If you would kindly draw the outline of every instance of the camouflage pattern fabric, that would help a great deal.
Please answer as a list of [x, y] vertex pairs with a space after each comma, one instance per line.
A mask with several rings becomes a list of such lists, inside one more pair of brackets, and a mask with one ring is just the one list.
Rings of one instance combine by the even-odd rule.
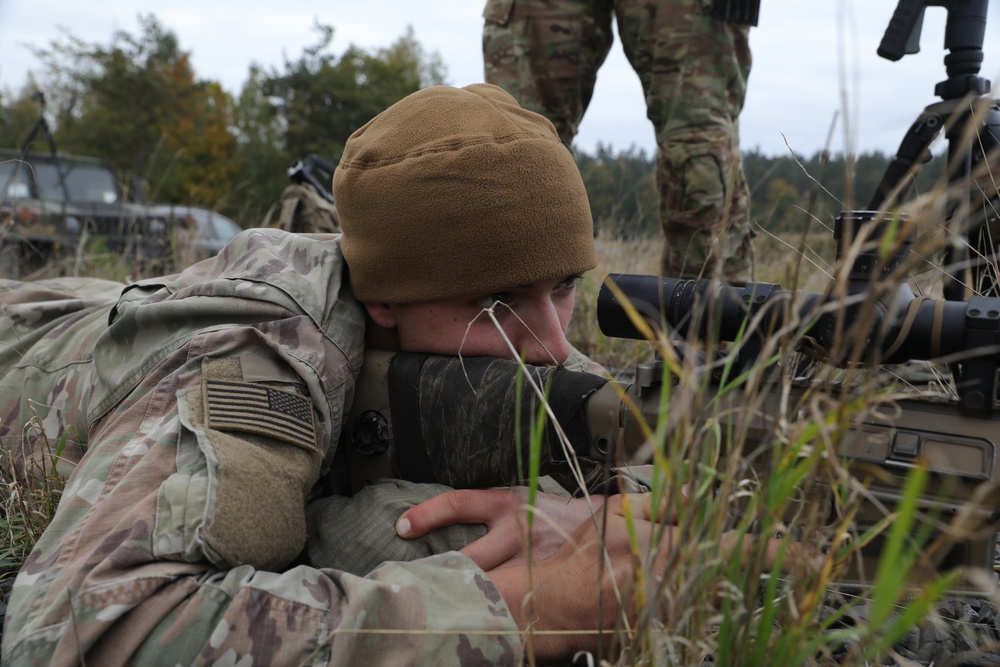
[[271, 219], [275, 206], [269, 211], [262, 225], [296, 233], [340, 233], [339, 217], [335, 205], [321, 197], [312, 185], [293, 183], [285, 188], [281, 196], [279, 212], [276, 220]]
[[[20, 423], [36, 401], [49, 409], [40, 419], [46, 438], [57, 438], [64, 428], [76, 431], [78, 460], [55, 516], [16, 579], [6, 619], [0, 663], [12, 665], [227, 664], [253, 665], [460, 664], [520, 664], [521, 643], [508, 609], [487, 576], [464, 556], [451, 552], [406, 563], [386, 562], [365, 576], [293, 564], [305, 538], [305, 506], [312, 498], [305, 486], [328, 470], [363, 350], [363, 315], [342, 279], [343, 261], [337, 236], [304, 237], [271, 229], [242, 232], [218, 255], [176, 275], [128, 286], [91, 283], [2, 284], [0, 325], [3, 447], [20, 450], [22, 462], [37, 452], [37, 439], [19, 443]], [[234, 389], [237, 409], [250, 409], [252, 395], [266, 397], [258, 419], [227, 425], [212, 392], [225, 385]], [[38, 374], [37, 397], [13, 390], [32, 374]], [[288, 514], [289, 528], [278, 525], [276, 507]]]
[[109, 313], [124, 285], [96, 279], [62, 278], [26, 283], [0, 279], [0, 333], [0, 451], [19, 474], [26, 477], [43, 474], [55, 451], [62, 444], [62, 451], [55, 470], [64, 478], [68, 477], [82, 457], [86, 447], [87, 421], [86, 402], [77, 399], [87, 395], [94, 382], [93, 349], [99, 334], [105, 329]]
[[749, 220], [749, 194], [739, 150], [738, 118], [744, 102], [751, 61], [747, 26], [723, 21], [709, 15], [713, 0], [486, 0], [483, 45], [486, 80], [507, 89], [524, 107], [549, 117], [567, 146], [571, 144], [593, 95], [595, 79], [613, 41], [612, 16], [616, 21], [626, 56], [639, 77], [657, 140], [657, 181], [660, 192], [660, 217], [665, 238], [661, 271], [667, 277], [697, 278], [714, 271], [721, 261], [721, 274], [734, 283], [750, 280], [752, 265], [752, 232]]
[[571, 346], [569, 356], [562, 365], [567, 370], [578, 372], [585, 372], [590, 373], [608, 378], [610, 375], [609, 371], [601, 365], [588, 357], [576, 348]]
[[[310, 504], [307, 510], [308, 537], [306, 553], [310, 566], [332, 568], [359, 575], [367, 574], [385, 561], [410, 561], [459, 549], [486, 534], [486, 526], [482, 524], [456, 524], [432, 531], [424, 540], [401, 539], [395, 532], [395, 521], [408, 509], [451, 488], [441, 484], [419, 483], [385, 478], [365, 487], [352, 497], [335, 495], [320, 499]], [[351, 535], [351, 540], [345, 540], [344, 535]]]
[[[385, 479], [365, 487], [353, 497], [332, 496], [311, 503], [307, 511], [309, 534], [306, 553], [310, 564], [316, 567], [333, 568], [362, 575], [374, 569], [385, 560], [409, 561], [460, 549], [487, 533], [485, 524], [455, 524], [431, 531], [424, 539], [405, 539], [398, 537], [395, 531], [395, 521], [410, 507], [450, 489], [445, 484], [417, 483], [394, 479]], [[550, 476], [540, 476], [537, 487], [545, 493], [569, 498], [570, 494]], [[357, 536], [352, 540], [343, 540], [344, 535]], [[374, 513], [371, 508], [381, 508]]]

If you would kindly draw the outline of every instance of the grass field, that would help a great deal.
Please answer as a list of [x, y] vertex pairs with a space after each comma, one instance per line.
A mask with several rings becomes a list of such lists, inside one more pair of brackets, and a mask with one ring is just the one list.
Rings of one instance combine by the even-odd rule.
[[[661, 240], [651, 239], [628, 243], [598, 238], [599, 267], [584, 281], [570, 340], [594, 358], [612, 369], [629, 368], [658, 356], [664, 361], [663, 407], [646, 447], [667, 491], [680, 487], [700, 489], [697, 514], [678, 525], [683, 536], [668, 557], [679, 566], [655, 587], [648, 582], [646, 625], [629, 634], [640, 664], [696, 664], [709, 653], [722, 664], [908, 664], [895, 643], [917, 625], [941, 622], [934, 612], [935, 602], [949, 587], [963, 587], [996, 598], [996, 578], [986, 569], [937, 577], [925, 559], [968, 537], [969, 529], [927, 510], [929, 499], [943, 490], [931, 490], [933, 473], [919, 464], [894, 481], [898, 502], [886, 508], [868, 493], [873, 480], [840, 456], [840, 444], [869, 410], [891, 406], [914, 390], [952, 398], [955, 391], [942, 367], [918, 367], [933, 374], [916, 388], [904, 369], [887, 373], [858, 364], [810, 366], [808, 388], [798, 393], [786, 377], [765, 374], [762, 364], [713, 384], [690, 360], [714, 351], [699, 341], [607, 339], [598, 329], [593, 306], [602, 277], [609, 272], [656, 274]], [[755, 281], [780, 284], [785, 288], [839, 294], [834, 276], [839, 275], [832, 230], [822, 228], [807, 235], [776, 237], [761, 234], [756, 241]], [[821, 571], [798, 571], [781, 580], [764, 575], [762, 552], [714, 551], [732, 535], [786, 534], [807, 535], [830, 557]], [[917, 294], [940, 295], [939, 240], [926, 222], [900, 272]], [[799, 321], [766, 339], [760, 358], [789, 369], [802, 360], [792, 352], [804, 339], [809, 322]], [[876, 326], [865, 303], [835, 342], [844, 358], [862, 359], [864, 334]], [[840, 583], [845, 573], [866, 565], [864, 594]], [[818, 487], [826, 490], [832, 511], [821, 517]], [[745, 427], [766, 410], [766, 433]], [[878, 504], [877, 520], [852, 522]], [[888, 282], [871, 288], [885, 300], [893, 288]], [[671, 498], [670, 502], [690, 508], [692, 499]], [[995, 649], [988, 637], [976, 650]], [[727, 344], [723, 343], [721, 366], [725, 369]]]
[[[656, 274], [660, 255], [660, 238], [626, 242], [598, 237], [599, 267], [584, 278], [569, 338], [580, 349], [609, 368], [627, 369], [658, 356], [663, 362], [658, 408], [638, 450], [650, 467], [653, 491], [676, 517], [671, 539], [634, 544], [634, 575], [621, 592], [638, 606], [637, 623], [620, 626], [610, 664], [697, 665], [710, 658], [723, 665], [881, 664], [893, 658], [896, 641], [933, 616], [934, 603], [949, 589], [963, 583], [992, 594], [980, 575], [967, 579], [960, 571], [939, 578], [924, 556], [970, 536], [970, 526], [927, 509], [930, 472], [919, 463], [894, 482], [896, 502], [888, 507], [867, 493], [871, 478], [864, 479], [839, 456], [838, 444], [870, 407], [893, 405], [901, 384], [860, 368], [812, 366], [808, 388], [797, 392], [787, 373], [769, 373], [767, 367], [799, 368], [794, 348], [804, 339], [809, 322], [792, 320], [785, 330], [767, 335], [757, 364], [742, 369], [731, 365], [731, 352], [750, 338], [751, 330], [718, 347], [695, 340], [680, 342], [654, 336], [647, 340], [609, 339], [599, 332], [594, 307], [602, 279], [607, 272]], [[818, 293], [828, 287], [835, 272], [834, 242], [828, 230], [782, 238], [760, 235], [756, 242], [755, 280]], [[0, 521], [9, 549], [1, 554], [5, 566], [14, 570], [51, 515], [60, 487], [56, 479], [39, 492], [6, 477], [0, 491], [5, 516]], [[880, 543], [884, 559], [868, 562], [866, 594], [859, 597], [840, 584], [839, 576], [857, 566], [860, 550]], [[123, 280], [135, 269], [105, 255], [72, 265], [86, 274]], [[694, 359], [717, 352], [720, 379], [712, 382]], [[835, 339], [845, 357], [858, 353], [850, 335]], [[875, 507], [880, 514], [858, 530], [852, 519]], [[797, 558], [787, 545], [804, 545], [816, 559]], [[777, 571], [770, 568], [775, 546], [768, 536], [779, 536]], [[933, 281], [921, 264], [918, 278]]]

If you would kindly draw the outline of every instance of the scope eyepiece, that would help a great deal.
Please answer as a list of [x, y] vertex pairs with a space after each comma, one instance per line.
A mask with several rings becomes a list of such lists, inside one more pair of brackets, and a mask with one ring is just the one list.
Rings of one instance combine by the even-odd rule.
[[[597, 316], [600, 329], [606, 336], [639, 340], [645, 338], [629, 317], [629, 311], [633, 310], [643, 319], [655, 327], [667, 325], [684, 334], [697, 297], [706, 295], [710, 286], [710, 281], [680, 280], [648, 275], [614, 273], [609, 275], [602, 286], [597, 299]], [[619, 299], [618, 291], [624, 296], [624, 301]], [[614, 284], [617, 289], [612, 289], [608, 284]]]

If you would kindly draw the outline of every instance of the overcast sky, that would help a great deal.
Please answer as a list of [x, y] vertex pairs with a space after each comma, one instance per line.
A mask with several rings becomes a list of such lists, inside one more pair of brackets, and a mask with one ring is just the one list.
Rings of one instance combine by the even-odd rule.
[[[153, 13], [178, 36], [182, 49], [191, 52], [197, 77], [217, 80], [234, 95], [246, 79], [249, 64], [280, 65], [283, 55], [295, 58], [316, 41], [314, 21], [335, 26], [333, 50], [338, 53], [351, 44], [367, 48], [386, 47], [412, 26], [417, 39], [427, 50], [439, 52], [447, 67], [449, 84], [464, 85], [482, 80], [481, 33], [483, 0], [281, 0], [172, 0], [168, 3], [149, 0], [0, 0], [0, 88], [16, 90], [25, 83], [27, 71], [41, 69], [29, 46], [44, 46], [60, 36], [60, 29], [89, 42], [108, 44], [116, 28], [138, 35], [138, 14]], [[933, 84], [945, 78], [943, 41], [945, 10], [937, 6], [927, 9], [920, 52], [893, 63], [876, 56], [876, 49], [896, 5], [896, 0], [762, 0], [760, 25], [750, 33], [754, 62], [741, 127], [743, 148], [759, 148], [768, 154], [786, 154], [789, 147], [806, 155], [823, 148], [835, 111], [842, 110], [831, 148], [894, 152], [906, 129], [925, 106], [935, 101]], [[647, 121], [640, 85], [617, 43], [600, 73], [594, 98], [577, 139], [578, 146], [591, 153], [599, 141], [621, 151], [633, 146], [652, 152], [655, 146], [651, 124]], [[995, 90], [1000, 72], [1000, 5], [992, 0], [981, 74], [993, 80]]]

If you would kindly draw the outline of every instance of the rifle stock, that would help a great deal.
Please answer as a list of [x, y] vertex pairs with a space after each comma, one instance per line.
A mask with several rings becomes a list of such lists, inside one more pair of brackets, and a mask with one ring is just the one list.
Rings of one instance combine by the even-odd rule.
[[[782, 517], [791, 533], [808, 541], [809, 529], [828, 538], [845, 529], [855, 541], [871, 531], [870, 540], [851, 554], [836, 580], [844, 589], [862, 588], [872, 583], [882, 555], [887, 523], [900, 508], [908, 476], [919, 466], [927, 470], [927, 481], [917, 501], [919, 531], [925, 532], [918, 568], [926, 575], [967, 568], [993, 573], [1000, 520], [1000, 468], [997, 461], [1000, 421], [995, 411], [986, 418], [963, 416], [956, 400], [927, 396], [896, 396], [866, 403], [854, 414], [845, 416], [822, 438], [808, 444], [797, 456], [808, 456], [815, 447], [826, 448], [814, 465], [832, 461], [838, 468], [837, 474], [817, 474], [802, 485], [798, 502], [790, 503]], [[791, 448], [776, 449], [788, 430], [787, 420], [816, 418], [808, 409], [811, 396], [835, 397], [839, 388], [800, 382], [773, 383], [753, 389], [735, 387], [721, 391], [718, 386], [702, 385], [699, 401], [680, 401], [681, 416], [668, 409], [668, 420], [718, 419], [721, 432], [731, 435], [729, 454], [742, 456], [751, 477], [767, 477], [776, 451], [785, 453]], [[641, 388], [630, 386], [627, 395], [643, 397], [638, 405], [643, 419], [654, 426], [663, 388], [658, 381]], [[623, 451], [643, 453], [643, 447], [629, 441], [636, 429], [627, 425], [632, 416], [625, 416]], [[960, 576], [954, 592], [983, 593], [978, 582]], [[636, 377], [657, 378], [660, 374], [655, 363]], [[691, 403], [707, 406], [702, 415], [692, 414]]]
[[[806, 383], [773, 383], [757, 388], [720, 388], [707, 382], [691, 387], [668, 375], [666, 390], [661, 362], [639, 365], [633, 381], [621, 384], [584, 373], [521, 366], [513, 361], [369, 352], [342, 438], [354, 491], [383, 477], [443, 483], [463, 489], [519, 484], [526, 480], [530, 414], [537, 413], [538, 403], [523, 377], [531, 376], [542, 386], [549, 385], [559, 424], [572, 440], [573, 455], [568, 456], [554, 431], [544, 437], [541, 468], [568, 489], [579, 489], [569, 459], [574, 457], [591, 490], [606, 490], [609, 469], [650, 462], [655, 443], [646, 437], [663, 419], [668, 449], [672, 425], [715, 418], [730, 438], [728, 455], [742, 455], [748, 476], [766, 478], [776, 444], [818, 389]], [[921, 464], [930, 476], [917, 504], [929, 537], [919, 566], [928, 572], [968, 568], [992, 571], [1000, 513], [1000, 470], [997, 465], [1000, 417], [976, 418], [961, 416], [953, 401], [925, 398], [902, 398], [867, 406], [834, 431], [826, 457], [838, 461], [842, 475], [811, 476], [783, 517], [790, 532], [808, 541], [808, 530], [829, 535], [847, 528], [855, 539], [883, 523], [897, 510], [909, 472]], [[871, 583], [881, 555], [883, 536], [876, 533], [852, 555], [836, 580], [847, 589]], [[955, 590], [976, 593], [976, 588], [962, 579]], [[513, 428], [516, 411], [522, 410], [522, 429]], [[845, 507], [840, 502], [853, 495], [853, 506]], [[855, 511], [849, 524], [843, 523], [849, 511]], [[561, 385], [561, 397], [551, 389]]]

